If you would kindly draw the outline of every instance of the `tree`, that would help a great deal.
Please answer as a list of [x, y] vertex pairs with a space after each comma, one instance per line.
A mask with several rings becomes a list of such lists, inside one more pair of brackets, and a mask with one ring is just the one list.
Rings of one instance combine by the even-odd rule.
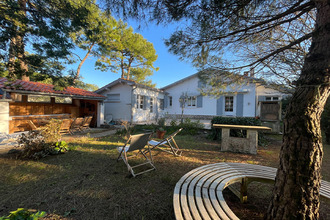
[[[70, 42], [69, 33], [77, 31], [82, 27], [86, 25], [86, 18], [90, 12], [90, 8], [95, 4], [90, 0], [75, 1], [67, 0], [6, 0], [0, 3], [0, 47], [1, 57], [7, 64], [9, 75], [12, 78], [28, 75], [32, 73], [31, 68], [38, 69], [38, 65], [46, 61], [47, 62], [50, 60], [59, 64], [59, 60], [65, 60], [69, 54], [74, 45]], [[31, 52], [28, 54], [26, 48]]]
[[114, 40], [119, 38], [116, 28], [117, 26], [117, 21], [111, 16], [104, 12], [100, 10], [94, 5], [92, 12], [87, 18], [88, 19], [87, 26], [83, 28], [79, 31], [71, 34], [71, 37], [76, 45], [81, 49], [88, 51], [83, 58], [82, 58], [77, 55], [80, 61], [77, 69], [76, 74], [74, 77], [75, 80], [79, 79], [80, 73], [81, 68], [83, 64], [89, 56], [95, 56], [99, 57], [103, 56], [100, 48], [111, 48]]
[[[330, 22], [330, 2], [325, 0], [311, 0], [283, 1], [277, 0], [255, 1], [210, 0], [212, 1], [197, 0], [183, 1], [137, 0], [126, 1], [121, 6], [117, 0], [106, 0], [113, 5], [120, 5], [117, 9], [126, 15], [141, 17], [152, 14], [157, 21], [177, 21], [183, 19], [188, 20], [186, 29], [176, 31], [167, 42], [171, 52], [180, 56], [180, 58], [191, 60], [201, 67], [216, 67], [220, 70], [228, 71], [229, 66], [231, 72], [262, 68], [267, 68], [267, 64], [271, 62], [285, 51], [294, 50], [295, 46], [302, 44], [311, 38], [311, 45], [296, 83], [296, 88], [288, 107], [284, 121], [284, 132], [279, 165], [273, 192], [273, 197], [267, 213], [266, 219], [317, 219], [319, 215], [319, 194], [323, 149], [320, 128], [320, 118], [326, 101], [329, 95], [330, 77], [329, 67], [330, 63], [330, 31], [328, 27]], [[243, 45], [249, 45], [254, 42], [267, 42], [279, 33], [278, 28], [285, 29], [291, 34], [296, 27], [305, 30], [291, 37], [286, 34], [282, 36], [287, 42], [265, 51], [260, 51], [258, 57], [250, 57], [249, 63], [243, 62], [230, 63], [225, 60], [224, 52], [230, 50], [235, 54], [244, 55], [245, 51], [239, 48]], [[296, 22], [316, 12], [316, 20], [309, 25], [315, 25], [314, 31], [309, 31], [302, 25], [298, 26]]]
[[[100, 57], [97, 64], [99, 68], [104, 71], [109, 69], [114, 72], [121, 71], [121, 78], [129, 80], [136, 72], [140, 75], [134, 78], [140, 79], [143, 72], [143, 81], [151, 72], [149, 71], [155, 70], [159, 70], [152, 65], [157, 59], [157, 55], [152, 43], [148, 42], [141, 34], [134, 33], [132, 27], [127, 27], [127, 24], [119, 20], [117, 32], [119, 39], [117, 39], [113, 42], [112, 46], [107, 47], [103, 47], [100, 53]], [[130, 71], [133, 69], [134, 67], [134, 71]]]

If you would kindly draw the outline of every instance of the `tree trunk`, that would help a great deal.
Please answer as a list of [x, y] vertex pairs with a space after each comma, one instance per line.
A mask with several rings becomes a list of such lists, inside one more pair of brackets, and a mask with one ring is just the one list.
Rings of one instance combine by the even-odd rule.
[[[9, 53], [9, 58], [8, 67], [9, 75], [12, 79], [16, 79], [17, 75], [23, 76], [26, 76], [28, 71], [28, 67], [26, 63], [25, 56], [25, 46], [24, 41], [26, 28], [26, 24], [22, 21], [19, 27], [14, 26], [14, 33], [10, 40]], [[21, 15], [26, 16], [26, 0], [19, 0], [20, 12]], [[16, 59], [14, 58], [17, 58], [18, 66], [16, 66]]]
[[16, 52], [16, 39], [15, 37], [11, 37], [10, 41], [9, 50], [9, 54], [8, 67], [9, 77], [12, 79], [16, 79], [15, 76], [15, 68]]
[[[19, 70], [21, 74], [21, 76], [27, 76], [28, 68], [25, 58], [25, 46], [24, 41], [26, 29], [25, 23], [23, 22], [22, 21], [23, 24], [19, 27], [18, 28], [18, 33], [16, 37], [17, 57], [19, 64]], [[26, 16], [26, 0], [19, 0], [19, 2], [21, 13], [25, 18]]]
[[76, 76], [74, 78], [73, 83], [77, 82], [75, 81], [78, 80], [80, 74], [80, 70], [83, 64], [86, 60], [91, 52], [92, 49], [95, 44], [96, 43], [92, 43], [92, 44], [89, 48], [87, 53], [84, 58], [83, 58], [79, 64], [77, 69]]
[[306, 56], [304, 66], [297, 84], [296, 90], [288, 107], [286, 117], [284, 120], [284, 133], [280, 156], [280, 163], [278, 169], [273, 192], [273, 197], [267, 212], [266, 219], [317, 219], [319, 216], [319, 194], [321, 175], [321, 167], [323, 152], [322, 140], [320, 126], [320, 119], [330, 91], [330, 73], [329, 69], [330, 63], [330, 31], [329, 27], [330, 21], [330, 1], [316, 1], [317, 14], [315, 32], [312, 39], [312, 44], [308, 55]]
[[125, 75], [124, 66], [124, 61], [122, 57], [121, 62], [121, 72], [122, 70], [121, 77], [123, 79], [125, 79]]

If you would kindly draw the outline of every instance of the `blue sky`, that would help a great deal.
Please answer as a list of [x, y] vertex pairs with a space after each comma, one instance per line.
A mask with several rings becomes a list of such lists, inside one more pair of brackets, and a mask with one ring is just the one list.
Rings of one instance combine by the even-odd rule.
[[[175, 29], [175, 25], [163, 26], [157, 26], [153, 24], [138, 31], [138, 25], [134, 22], [126, 22], [133, 27], [135, 32], [142, 34], [149, 42], [153, 43], [155, 49], [158, 56], [158, 58], [154, 65], [160, 69], [149, 78], [155, 83], [157, 88], [163, 87], [178, 80], [193, 74], [197, 72], [196, 68], [193, 67], [190, 63], [179, 61], [178, 57], [174, 55], [169, 53], [167, 48], [164, 43], [164, 39], [168, 38]], [[91, 56], [83, 65], [81, 71], [81, 76], [83, 77], [83, 81], [87, 83], [95, 84], [100, 87], [101, 87], [119, 78], [121, 74], [117, 73], [107, 72], [102, 72], [94, 68], [95, 59]], [[78, 66], [77, 62], [73, 68], [75, 68]], [[80, 52], [80, 54], [84, 55], [83, 51]]]

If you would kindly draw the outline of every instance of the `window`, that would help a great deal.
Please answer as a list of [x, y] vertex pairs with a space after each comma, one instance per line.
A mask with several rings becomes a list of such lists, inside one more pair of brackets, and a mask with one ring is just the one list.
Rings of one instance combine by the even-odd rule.
[[22, 95], [20, 94], [14, 94], [12, 95], [11, 96], [12, 100], [16, 102], [22, 102]]
[[137, 95], [137, 109], [144, 109], [144, 104], [145, 106], [144, 99], [145, 101], [145, 96], [139, 95]]
[[55, 97], [55, 103], [71, 104], [72, 104], [72, 98], [68, 97]]
[[37, 102], [50, 103], [51, 101], [51, 97], [49, 96], [33, 95], [28, 95], [28, 102]]
[[234, 104], [233, 105], [234, 99], [234, 97], [232, 96], [225, 96], [225, 111], [228, 112], [233, 112]]
[[169, 106], [172, 107], [172, 96], [167, 97], [169, 98]]
[[153, 110], [153, 106], [154, 102], [152, 101], [155, 99], [151, 98], [150, 99], [150, 111], [152, 114]]
[[114, 102], [119, 102], [120, 100], [120, 94], [107, 94], [107, 101]]
[[279, 99], [279, 97], [273, 97], [269, 96], [264, 98], [266, 99], [264, 100], [269, 101], [278, 101]]
[[196, 96], [190, 96], [188, 97], [187, 98], [187, 106], [194, 106], [192, 107], [196, 106], [196, 100], [197, 100]]
[[164, 110], [164, 99], [159, 99], [160, 106], [158, 107], [162, 110]]

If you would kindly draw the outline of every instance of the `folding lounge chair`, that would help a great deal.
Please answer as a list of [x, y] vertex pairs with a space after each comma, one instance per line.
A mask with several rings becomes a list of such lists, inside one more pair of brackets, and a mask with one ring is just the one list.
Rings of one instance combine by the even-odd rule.
[[88, 116], [84, 118], [84, 121], [81, 127], [81, 130], [88, 130], [86, 129], [90, 130], [90, 126], [93, 116]]
[[[148, 142], [149, 141], [152, 134], [153, 133], [147, 133], [145, 134], [131, 135], [126, 143], [123, 147], [118, 147], [117, 150], [119, 151], [119, 155], [117, 161], [117, 162], [121, 159], [124, 161], [128, 169], [128, 170], [132, 175], [134, 177], [138, 175], [142, 174], [146, 172], [151, 171], [156, 169], [153, 163], [152, 156]], [[146, 160], [142, 163], [134, 166], [131, 166], [129, 163], [128, 158], [133, 157], [138, 155], [140, 152]], [[152, 167], [141, 171], [136, 173], [133, 169], [144, 165], [148, 166], [149, 165]], [[146, 156], [148, 155], [143, 150], [147, 144], [150, 157]], [[130, 156], [126, 154], [134, 151], [138, 151], [137, 153]]]
[[[148, 143], [152, 146], [151, 150], [152, 150], [157, 147], [161, 150], [166, 152], [169, 153], [173, 154], [175, 156], [181, 156], [182, 152], [182, 151], [178, 146], [174, 139], [174, 137], [184, 128], [180, 128], [180, 129], [170, 135], [162, 140], [161, 141], [151, 140]], [[160, 146], [164, 146], [168, 148], [170, 149], [164, 149], [160, 148]]]
[[28, 124], [29, 124], [33, 131], [35, 130], [39, 130], [38, 129], [34, 123], [32, 122], [34, 121], [28, 120]]
[[70, 131], [72, 123], [73, 122], [72, 119], [63, 119], [61, 125], [60, 129], [60, 133], [67, 133], [72, 134], [71, 129]]
[[82, 123], [84, 122], [84, 118], [80, 117], [79, 118], [75, 118], [71, 125], [71, 129], [70, 127], [71, 132], [77, 131], [81, 131]]

